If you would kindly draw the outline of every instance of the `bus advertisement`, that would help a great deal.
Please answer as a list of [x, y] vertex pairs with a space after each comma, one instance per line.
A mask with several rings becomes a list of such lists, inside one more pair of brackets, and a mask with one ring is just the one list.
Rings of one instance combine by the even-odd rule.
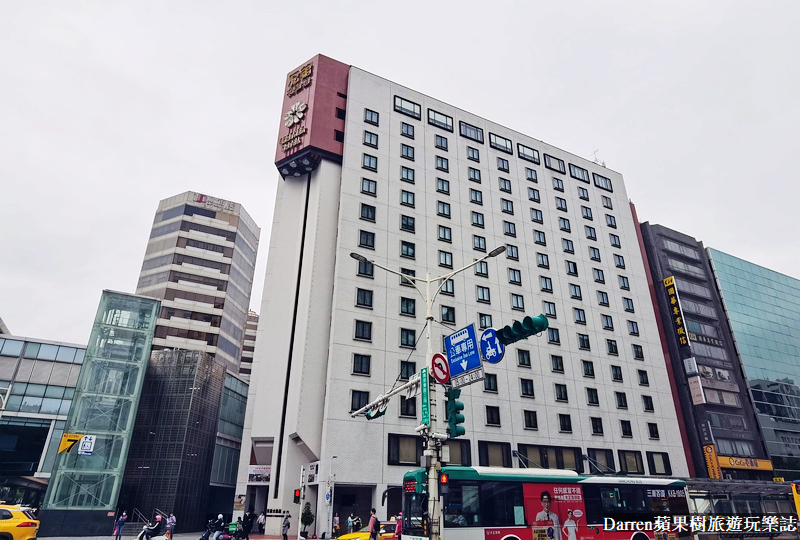
[[[444, 466], [440, 474], [443, 518], [441, 534], [447, 540], [672, 540], [691, 537], [690, 531], [676, 531], [671, 528], [672, 516], [687, 516], [689, 512], [685, 482], [676, 479], [642, 478], [607, 476], [581, 476], [573, 471], [549, 469], [522, 469]], [[415, 484], [423, 479], [419, 471], [411, 471], [404, 476], [403, 531], [404, 540], [409, 536], [428, 536], [427, 497]]]

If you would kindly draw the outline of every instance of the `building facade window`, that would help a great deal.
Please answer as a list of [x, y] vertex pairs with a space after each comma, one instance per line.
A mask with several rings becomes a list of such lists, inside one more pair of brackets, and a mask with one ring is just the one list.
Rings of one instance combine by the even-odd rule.
[[579, 332], [578, 336], [578, 340], [579, 348], [585, 350], [590, 350], [590, 343], [589, 336], [586, 334], [580, 334]]
[[362, 391], [352, 390], [351, 395], [351, 405], [350, 412], [356, 411], [366, 406], [369, 402], [369, 392]]
[[632, 437], [632, 431], [631, 422], [628, 420], [620, 420], [620, 424], [622, 436], [625, 437]]
[[520, 270], [516, 269], [508, 268], [509, 283], [519, 285], [521, 285], [521, 274]]
[[444, 225], [438, 225], [438, 239], [445, 242], [452, 242], [452, 231], [450, 227], [442, 226]]
[[416, 312], [415, 307], [415, 299], [402, 297], [400, 299], [400, 313], [403, 315], [415, 316]]
[[437, 178], [437, 191], [444, 194], [450, 194], [450, 182], [447, 180], [439, 178]]
[[446, 172], [449, 172], [449, 160], [446, 158], [440, 156], [436, 156], [435, 161], [435, 165], [436, 169]]
[[363, 153], [362, 168], [370, 170], [377, 171], [377, 157], [365, 153], [364, 155]]
[[500, 418], [500, 414], [499, 407], [493, 406], [486, 406], [486, 424], [492, 426], [501, 426]]
[[373, 302], [373, 291], [364, 289], [357, 288], [357, 292], [356, 305], [360, 307], [365, 307], [372, 308]]
[[538, 422], [537, 415], [536, 411], [524, 410], [523, 411], [524, 425], [525, 429], [538, 430]]
[[522, 295], [515, 294], [511, 293], [511, 299], [512, 309], [519, 310], [524, 310], [524, 299]]
[[591, 417], [592, 431], [592, 435], [603, 435], [603, 429], [602, 418], [596, 417]]
[[401, 169], [401, 181], [409, 183], [415, 183], [415, 170], [411, 168], [406, 167], [402, 166]]
[[379, 113], [365, 108], [365, 112], [364, 121], [367, 123], [372, 124], [378, 126], [379, 124]]
[[480, 170], [470, 167], [468, 169], [468, 178], [469, 180], [474, 182], [481, 183], [481, 174]]
[[544, 164], [546, 168], [565, 174], [566, 170], [564, 161], [554, 157], [544, 154]]
[[497, 157], [497, 169], [503, 172], [509, 172], [509, 161], [503, 158], [499, 157]]
[[360, 276], [369, 277], [373, 277], [374, 269], [373, 264], [368, 261], [358, 261], [358, 269], [357, 274]]
[[412, 259], [415, 258], [415, 244], [410, 242], [402, 241], [401, 244], [401, 257], [410, 258]]
[[480, 161], [479, 152], [480, 151], [476, 148], [467, 146], [467, 158], [470, 160], [478, 162]]
[[558, 414], [559, 427], [559, 431], [565, 433], [571, 433], [572, 431], [571, 416], [568, 414]]
[[415, 194], [412, 192], [401, 190], [401, 204], [405, 206], [414, 207], [415, 205]]
[[555, 383], [555, 397], [556, 401], [564, 402], [568, 402], [568, 397], [567, 386], [563, 384]]
[[496, 393], [498, 390], [497, 382], [497, 378], [496, 374], [490, 374], [486, 373], [484, 380], [484, 391]]
[[520, 381], [520, 388], [521, 396], [526, 397], [535, 397], [534, 392], [533, 379], [521, 378]]
[[363, 321], [355, 320], [355, 337], [354, 339], [358, 340], [371, 341], [372, 322]]
[[400, 416], [405, 417], [416, 417], [416, 398], [414, 397], [408, 398], [404, 396], [400, 396]]
[[548, 328], [548, 342], [554, 344], [559, 344], [560, 346], [560, 334], [558, 329], [554, 328]]
[[444, 129], [448, 131], [453, 132], [453, 118], [445, 114], [436, 111], [428, 108], [428, 123], [437, 127]]
[[522, 367], [531, 367], [531, 362], [530, 351], [518, 349], [517, 351], [518, 361], [518, 365]]
[[488, 277], [488, 263], [485, 261], [481, 261], [475, 264], [475, 275], [484, 277]]
[[587, 394], [587, 405], [598, 406], [599, 404], [599, 396], [598, 392], [596, 388], [586, 388]]
[[455, 316], [455, 308], [448, 306], [441, 306], [441, 322], [445, 323], [454, 324], [456, 323]]
[[544, 292], [548, 292], [553, 293], [552, 279], [548, 277], [542, 276], [540, 276], [540, 278], [541, 290]]
[[401, 222], [400, 229], [406, 231], [411, 232], [415, 232], [415, 218], [410, 216], [401, 215]]
[[556, 307], [555, 303], [547, 301], [543, 301], [543, 310], [546, 317], [553, 318], [557, 318]]
[[485, 237], [480, 236], [476, 235], [473, 235], [473, 248], [476, 250], [486, 252], [486, 241]]
[[376, 192], [377, 183], [375, 181], [364, 178], [362, 178], [362, 183], [361, 192], [368, 195], [375, 196]]
[[358, 354], [354, 354], [353, 359], [353, 369], [352, 367], [353, 374], [366, 375], [370, 375], [370, 367], [371, 359], [370, 355]]
[[490, 303], [490, 289], [487, 287], [477, 286], [477, 302]]
[[437, 201], [437, 215], [448, 218], [448, 220], [451, 216], [451, 208], [450, 204], [442, 201]]
[[412, 139], [414, 138], [414, 126], [404, 122], [402, 122], [401, 125], [401, 135]]
[[437, 134], [436, 136], [435, 134], [435, 147], [446, 151], [448, 150], [448, 142], [447, 138]]
[[361, 213], [360, 218], [364, 220], [374, 222], [376, 213], [376, 207], [362, 203], [361, 206]]
[[450, 268], [454, 267], [453, 266], [453, 258], [452, 253], [439, 250], [439, 266]]
[[586, 323], [586, 317], [585, 310], [580, 308], [573, 308], [574, 320], [575, 323], [585, 325]]
[[582, 360], [581, 363], [582, 363], [583, 375], [586, 377], [594, 378], [595, 376], [594, 366], [592, 361]]
[[480, 205], [484, 204], [483, 203], [482, 192], [479, 190], [474, 189], [470, 189], [469, 192], [470, 198], [470, 202]]
[[374, 133], [365, 130], [364, 133], [363, 144], [371, 147], [378, 148], [378, 135]]
[[483, 228], [484, 226], [484, 215], [481, 213], [472, 211], [471, 215], [472, 221], [472, 225], [475, 226]]
[[415, 330], [411, 329], [405, 329], [401, 328], [400, 335], [400, 347], [415, 347], [416, 339], [415, 334]]
[[411, 101], [398, 96], [394, 96], [394, 109], [395, 111], [418, 120], [421, 120], [421, 106]]
[[616, 340], [606, 339], [607, 345], [607, 351], [609, 355], [618, 355], [618, 348]]
[[492, 316], [489, 314], [478, 313], [479, 322], [479, 326], [481, 329], [492, 328]]

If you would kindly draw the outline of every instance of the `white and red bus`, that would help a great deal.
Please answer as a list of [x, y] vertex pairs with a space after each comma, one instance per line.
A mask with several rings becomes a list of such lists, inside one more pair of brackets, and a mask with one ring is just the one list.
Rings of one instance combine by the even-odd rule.
[[[613, 476], [584, 476], [570, 470], [548, 469], [444, 466], [439, 476], [442, 495], [443, 520], [441, 530], [443, 540], [675, 540], [692, 536], [688, 531], [678, 533], [659, 528], [659, 524], [673, 523], [673, 516], [689, 516], [686, 482], [678, 479]], [[419, 492], [426, 481], [426, 471], [422, 469], [406, 473], [404, 477], [403, 537], [411, 536], [428, 537], [427, 494]]]

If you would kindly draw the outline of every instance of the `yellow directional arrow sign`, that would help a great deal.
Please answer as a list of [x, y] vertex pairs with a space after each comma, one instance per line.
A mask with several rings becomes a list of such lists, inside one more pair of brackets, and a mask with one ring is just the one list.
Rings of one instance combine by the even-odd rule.
[[84, 435], [78, 434], [69, 434], [65, 433], [62, 436], [58, 452], [59, 454], [66, 449], [66, 453], [70, 453], [73, 447], [82, 439]]

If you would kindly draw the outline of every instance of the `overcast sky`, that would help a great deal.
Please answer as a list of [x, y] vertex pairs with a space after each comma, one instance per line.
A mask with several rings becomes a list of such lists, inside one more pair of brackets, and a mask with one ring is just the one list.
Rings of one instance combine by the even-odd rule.
[[797, 159], [800, 118], [800, 2], [501, 1], [307, 2], [179, 1], [7, 1], [0, 11], [0, 315], [15, 335], [86, 344], [102, 289], [134, 292], [157, 202], [189, 189], [242, 203], [263, 230], [251, 306], [260, 306], [276, 186], [281, 181], [273, 164], [286, 73], [318, 53], [364, 69], [584, 157], [597, 157], [622, 174], [641, 220], [673, 227], [721, 250], [800, 279], [796, 213], [800, 200]]

